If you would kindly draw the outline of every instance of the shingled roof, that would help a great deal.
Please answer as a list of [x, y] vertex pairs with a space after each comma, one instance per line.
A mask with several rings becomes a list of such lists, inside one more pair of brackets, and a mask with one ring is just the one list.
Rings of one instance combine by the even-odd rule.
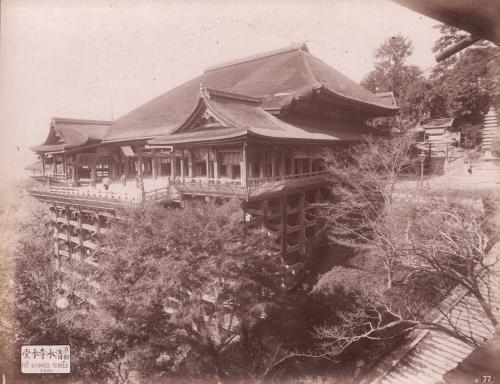
[[88, 120], [61, 118], [52, 118], [48, 137], [42, 145], [31, 147], [30, 149], [35, 152], [55, 152], [72, 149], [98, 143], [103, 139], [111, 125], [111, 121]]
[[[329, 120], [304, 116], [299, 117], [292, 115], [280, 119], [265, 111], [260, 100], [254, 97], [206, 88], [202, 88], [197, 104], [190, 115], [169, 134], [147, 141], [151, 145], [169, 145], [183, 143], [202, 143], [216, 141], [236, 139], [247, 137], [298, 141], [319, 142], [352, 141], [360, 140], [371, 132], [369, 128], [361, 124], [335, 123]], [[199, 123], [205, 119], [206, 125]]]
[[293, 45], [286, 48], [226, 63], [206, 69], [203, 74], [175, 88], [128, 113], [114, 122], [103, 141], [116, 141], [156, 137], [172, 133], [190, 114], [196, 103], [200, 84], [216, 89], [262, 98], [262, 108], [266, 110], [279, 110], [288, 106], [297, 98], [307, 98], [315, 92], [323, 92], [332, 97], [349, 102], [375, 115], [386, 115], [398, 110], [395, 106], [387, 103], [325, 63], [310, 54], [305, 45]]

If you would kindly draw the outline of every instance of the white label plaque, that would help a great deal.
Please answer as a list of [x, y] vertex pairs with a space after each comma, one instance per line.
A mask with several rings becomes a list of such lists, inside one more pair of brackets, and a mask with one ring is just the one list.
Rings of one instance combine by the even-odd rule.
[[31, 374], [70, 373], [70, 345], [27, 345], [21, 347], [21, 372]]

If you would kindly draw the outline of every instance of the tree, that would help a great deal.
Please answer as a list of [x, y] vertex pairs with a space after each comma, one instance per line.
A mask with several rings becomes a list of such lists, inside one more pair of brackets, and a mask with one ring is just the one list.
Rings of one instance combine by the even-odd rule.
[[[114, 223], [112, 234], [103, 239], [108, 255], [103, 258], [103, 291], [107, 293], [102, 303], [117, 322], [111, 331], [123, 346], [132, 370], [174, 374], [182, 371], [192, 376], [205, 375], [222, 379], [232, 372], [231, 361], [235, 356], [236, 341], [245, 346], [254, 321], [247, 321], [252, 308], [259, 304], [268, 309], [281, 300], [285, 292], [282, 286], [282, 279], [288, 272], [278, 254], [270, 251], [268, 236], [260, 231], [247, 229], [241, 219], [242, 213], [237, 201], [219, 206], [212, 204], [188, 204], [182, 209], [159, 209], [155, 206], [132, 210], [121, 214], [122, 219]], [[265, 318], [268, 314], [265, 309], [261, 314]]]
[[[374, 52], [375, 60], [375, 70], [367, 74], [361, 82], [361, 85], [373, 92], [393, 92], [401, 109], [400, 116], [406, 118], [409, 114], [407, 108], [406, 95], [411, 85], [420, 80], [422, 76], [422, 71], [416, 66], [407, 64], [406, 60], [410, 57], [413, 52], [413, 47], [410, 40], [399, 34], [387, 39]], [[409, 107], [410, 110], [414, 107]]]
[[[475, 138], [484, 115], [487, 111], [491, 102], [491, 97], [495, 88], [500, 64], [499, 48], [487, 42], [482, 41], [467, 49], [454, 55], [434, 66], [428, 80], [430, 85], [427, 97], [429, 101], [427, 104], [430, 118], [454, 117], [461, 128], [467, 126], [474, 128], [462, 131], [469, 142], [477, 142]], [[442, 25], [438, 25], [441, 35], [433, 47], [434, 52], [441, 50], [465, 37], [465, 33], [453, 27]]]
[[411, 172], [417, 160], [411, 156], [413, 143], [410, 135], [401, 135], [390, 139], [369, 139], [363, 144], [353, 147], [348, 153], [341, 156], [332, 151], [325, 153], [324, 160], [331, 179], [331, 193], [332, 199], [328, 205], [324, 207], [323, 214], [328, 224], [328, 235], [331, 242], [357, 249], [369, 249], [375, 252], [379, 253], [386, 270], [386, 282], [389, 289], [392, 285], [392, 279], [393, 269], [400, 245], [401, 234], [397, 232], [406, 230], [404, 223], [406, 218], [398, 216], [398, 211], [394, 210], [396, 187], [397, 180], [405, 173]]
[[[429, 311], [451, 288], [457, 285], [475, 297], [492, 324], [497, 324], [487, 299], [489, 271], [496, 260], [489, 260], [488, 251], [496, 237], [494, 229], [485, 225], [487, 218], [482, 212], [457, 200], [403, 190], [397, 183], [414, 164], [411, 137], [400, 136], [389, 139], [370, 140], [354, 148], [347, 154], [326, 153], [324, 159], [331, 176], [331, 201], [323, 207], [330, 241], [351, 247], [359, 254], [366, 255], [364, 260], [349, 267], [336, 267], [321, 277], [314, 291], [335, 294], [341, 290], [349, 305], [338, 313], [340, 322], [317, 327], [316, 336], [323, 353], [339, 355], [358, 342], [394, 340], [414, 329], [423, 328], [440, 331], [469, 343], [478, 342], [470, 335], [466, 335], [452, 323], [447, 312], [442, 313], [449, 321], [446, 327], [424, 318]], [[420, 294], [431, 287], [438, 289], [421, 298]], [[381, 267], [384, 271], [385, 280], [378, 271]]]
[[492, 143], [491, 146], [491, 150], [494, 156], [495, 156], [498, 158], [500, 158], [500, 138], [495, 138]]
[[[406, 211], [409, 224], [407, 240], [400, 250], [400, 265], [406, 272], [406, 277], [402, 283], [407, 291], [411, 282], [422, 277], [426, 278], [427, 284], [419, 287], [424, 290], [432, 278], [436, 282], [447, 283], [447, 286], [457, 286], [476, 298], [479, 305], [493, 326], [497, 324], [489, 298], [491, 286], [489, 281], [491, 268], [497, 261], [493, 255], [489, 254], [494, 236], [489, 235], [484, 227], [485, 219], [483, 214], [469, 205], [427, 196], [419, 196], [418, 202], [407, 200], [396, 209]], [[340, 354], [352, 345], [362, 341], [385, 341], [397, 338], [415, 329], [429, 329], [444, 333], [473, 345], [480, 343], [482, 339], [457, 326], [457, 320], [450, 315], [450, 307], [439, 307], [446, 322], [439, 324], [427, 316], [429, 309], [419, 314], [415, 311], [414, 294], [410, 295], [404, 300], [395, 297], [390, 291], [383, 288], [375, 276], [371, 276], [370, 271], [350, 270], [344, 270], [337, 268], [323, 276], [316, 286], [314, 290], [334, 289], [339, 286], [351, 295], [351, 307], [339, 313], [342, 321], [335, 325], [317, 327], [316, 336], [324, 352], [334, 355]], [[472, 317], [478, 309], [469, 303], [466, 309], [468, 313], [464, 318]]]
[[473, 208], [457, 204], [448, 204], [435, 200], [429, 200], [425, 205], [417, 207], [421, 216], [411, 223], [409, 239], [411, 243], [410, 258], [414, 260], [415, 264], [410, 266], [414, 271], [433, 274], [461, 286], [474, 296], [493, 325], [497, 326], [497, 321], [493, 313], [489, 302], [490, 290], [489, 280], [491, 273], [491, 269], [497, 261], [496, 256], [488, 253], [492, 245], [491, 240], [497, 236], [487, 234], [483, 226], [484, 215]]

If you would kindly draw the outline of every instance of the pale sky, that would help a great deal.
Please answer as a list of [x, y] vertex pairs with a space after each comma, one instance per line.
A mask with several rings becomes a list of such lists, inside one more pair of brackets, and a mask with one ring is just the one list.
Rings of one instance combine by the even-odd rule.
[[1, 0], [0, 58], [0, 170], [2, 178], [24, 174], [22, 168], [36, 160], [28, 147], [42, 143], [47, 136], [51, 116], [94, 119], [115, 119], [156, 96], [202, 73], [206, 66], [306, 41], [311, 53], [357, 82], [373, 68], [373, 51], [388, 37], [400, 33], [412, 40], [415, 50], [410, 62], [425, 70], [435, 64], [431, 48], [439, 33], [431, 27], [438, 22], [386, 0], [320, 0], [312, 1], [276, 0], [272, 1], [236, 0], [177, 1], [173, 0]]

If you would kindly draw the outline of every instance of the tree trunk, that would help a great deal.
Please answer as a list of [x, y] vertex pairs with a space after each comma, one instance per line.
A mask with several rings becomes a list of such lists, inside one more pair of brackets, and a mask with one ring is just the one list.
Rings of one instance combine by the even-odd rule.
[[392, 272], [391, 267], [386, 264], [385, 269], [386, 267], [387, 284], [387, 288], [388, 290], [392, 289]]

